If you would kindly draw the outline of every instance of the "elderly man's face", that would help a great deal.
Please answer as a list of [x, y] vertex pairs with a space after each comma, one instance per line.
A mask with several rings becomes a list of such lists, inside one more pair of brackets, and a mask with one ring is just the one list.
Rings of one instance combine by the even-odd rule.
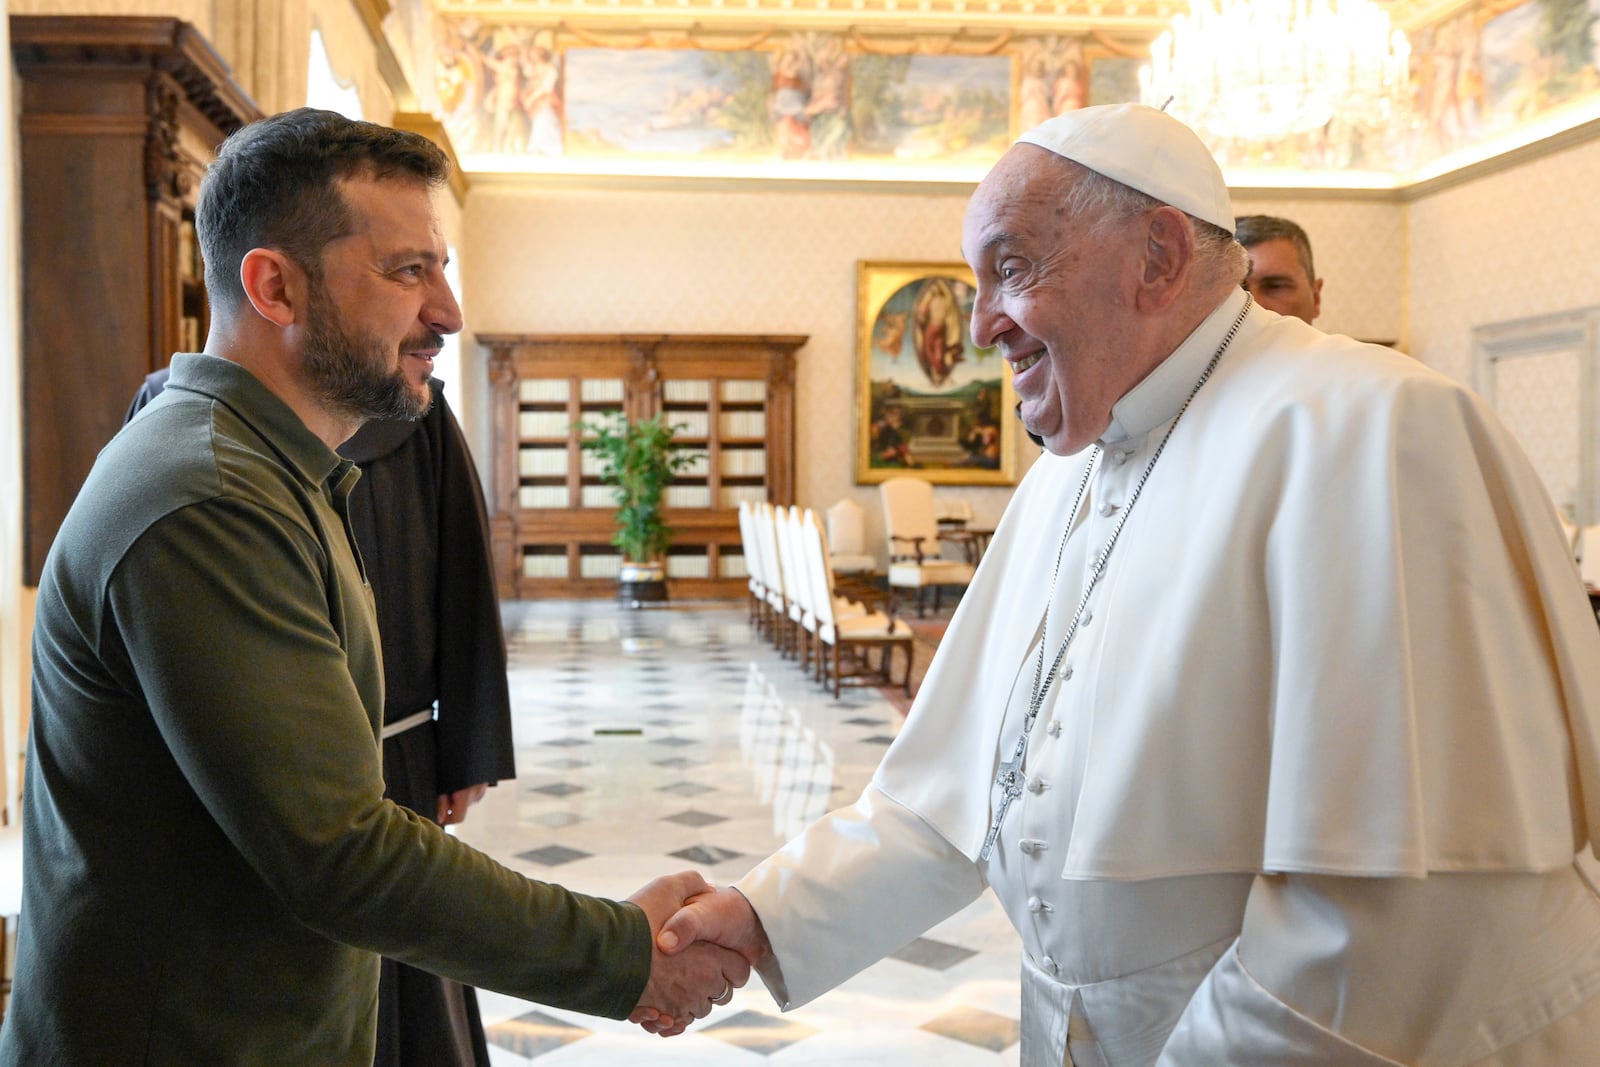
[[978, 281], [971, 329], [975, 345], [997, 345], [1011, 368], [1023, 424], [1055, 454], [1073, 454], [1096, 440], [1109, 424], [1112, 406], [1147, 371], [1130, 365], [1126, 342], [1133, 311], [1128, 280], [1136, 273], [1137, 225], [1120, 223], [1090, 234], [1085, 220], [1070, 218], [1060, 204], [1069, 179], [1057, 157], [1029, 143], [1014, 146], [982, 182], [968, 206], [962, 250]]
[[1272, 238], [1248, 247], [1251, 268], [1244, 286], [1261, 306], [1287, 316], [1297, 316], [1310, 324], [1319, 314], [1322, 280], [1309, 278], [1294, 242], [1288, 238]]

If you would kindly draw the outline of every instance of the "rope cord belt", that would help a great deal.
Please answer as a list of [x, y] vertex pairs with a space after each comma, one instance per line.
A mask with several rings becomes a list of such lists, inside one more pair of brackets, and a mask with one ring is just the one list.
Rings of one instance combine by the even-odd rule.
[[434, 717], [434, 709], [430, 707], [391, 723], [387, 723], [382, 727], [380, 738], [385, 740], [432, 721]]

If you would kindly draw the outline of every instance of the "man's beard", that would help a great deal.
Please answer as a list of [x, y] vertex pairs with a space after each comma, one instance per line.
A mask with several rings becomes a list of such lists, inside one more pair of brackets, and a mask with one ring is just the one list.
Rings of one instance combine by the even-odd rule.
[[[315, 282], [311, 293], [304, 354], [308, 383], [316, 398], [339, 415], [361, 420], [419, 420], [432, 404], [431, 390], [420, 396], [399, 364], [400, 354], [371, 335], [346, 330], [322, 281]], [[402, 349], [436, 347], [443, 339], [432, 333], [416, 339], [407, 339]]]

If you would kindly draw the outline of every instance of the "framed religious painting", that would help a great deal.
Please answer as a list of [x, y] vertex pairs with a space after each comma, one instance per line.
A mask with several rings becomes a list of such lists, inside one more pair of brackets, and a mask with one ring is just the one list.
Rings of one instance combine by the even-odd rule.
[[856, 420], [856, 482], [873, 483], [911, 472], [935, 484], [1015, 485], [1019, 424], [1008, 370], [995, 348], [981, 349], [972, 344], [970, 324], [975, 291], [974, 275], [964, 263], [857, 262], [858, 302]]

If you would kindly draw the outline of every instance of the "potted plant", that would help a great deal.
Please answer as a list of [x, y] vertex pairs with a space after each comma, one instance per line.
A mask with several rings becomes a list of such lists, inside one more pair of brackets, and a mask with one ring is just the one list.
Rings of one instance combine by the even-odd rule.
[[607, 422], [580, 424], [586, 436], [581, 447], [598, 455], [601, 461], [601, 479], [612, 486], [618, 507], [616, 514], [617, 530], [611, 542], [623, 551], [624, 560], [620, 575], [619, 598], [638, 606], [641, 602], [666, 599], [664, 557], [673, 533], [664, 521], [661, 504], [665, 488], [675, 475], [696, 461], [672, 439], [679, 426], [666, 424], [664, 415], [630, 421], [623, 412], [615, 412]]

